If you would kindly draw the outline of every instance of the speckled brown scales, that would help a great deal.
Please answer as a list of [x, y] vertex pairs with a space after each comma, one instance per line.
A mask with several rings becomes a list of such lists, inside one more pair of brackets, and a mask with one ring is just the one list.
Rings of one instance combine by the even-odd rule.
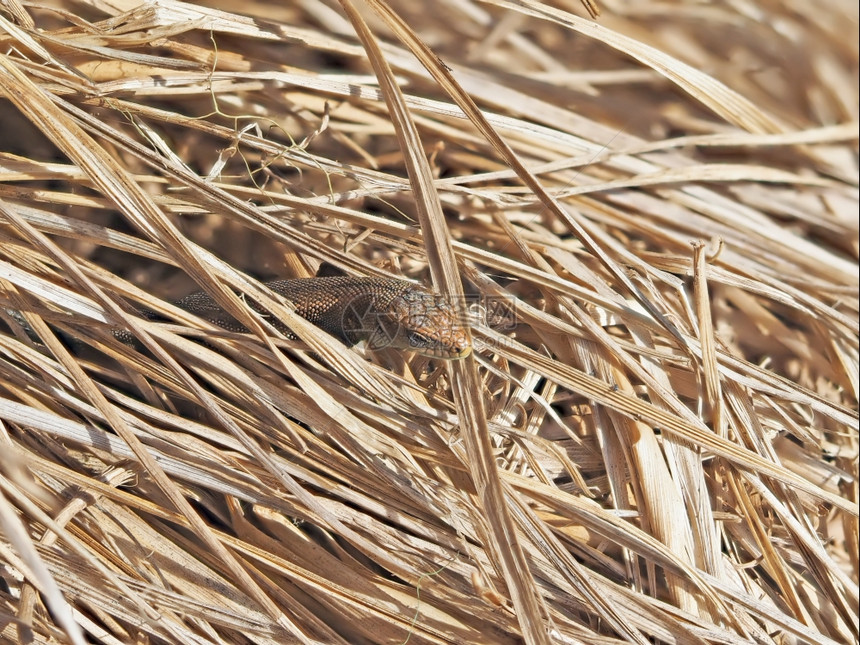
[[[419, 285], [396, 279], [341, 276], [327, 276], [302, 279], [280, 280], [267, 283], [268, 287], [294, 304], [299, 315], [351, 346], [364, 339], [372, 350], [387, 347], [414, 351], [423, 355], [450, 360], [463, 358], [470, 353], [471, 347], [463, 322], [455, 307], [443, 297], [431, 293]], [[184, 297], [174, 304], [229, 331], [246, 332], [246, 328], [228, 314], [204, 291]], [[274, 327], [289, 337], [295, 338], [280, 321], [269, 318]], [[263, 313], [253, 302], [253, 309]]]

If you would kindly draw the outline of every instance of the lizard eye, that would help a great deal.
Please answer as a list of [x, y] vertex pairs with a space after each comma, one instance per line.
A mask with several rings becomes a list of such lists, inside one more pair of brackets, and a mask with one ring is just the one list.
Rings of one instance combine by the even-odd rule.
[[418, 332], [413, 331], [408, 333], [409, 342], [412, 347], [425, 347], [430, 345], [431, 341], [428, 337]]

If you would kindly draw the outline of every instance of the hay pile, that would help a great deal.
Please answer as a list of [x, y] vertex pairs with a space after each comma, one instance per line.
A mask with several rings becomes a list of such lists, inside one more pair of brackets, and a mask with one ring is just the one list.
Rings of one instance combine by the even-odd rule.
[[[0, 588], [3, 641], [98, 643], [850, 643], [858, 639], [858, 110], [857, 3], [602, 2], [597, 21], [572, 0], [227, 2], [213, 9], [167, 0], [87, 0], [32, 4], [6, 0], [0, 8]], [[357, 275], [391, 274], [424, 282], [470, 306], [475, 359], [445, 363], [395, 352], [348, 349], [312, 326], [292, 320], [301, 342], [267, 335], [238, 296], [259, 290], [258, 278], [311, 276], [323, 260]], [[224, 335], [167, 303], [202, 288], [256, 328], [251, 335]], [[133, 331], [141, 345], [125, 346], [111, 334], [119, 326]], [[169, 324], [133, 315], [142, 306], [168, 314]], [[289, 319], [288, 304], [261, 297], [276, 316]]]

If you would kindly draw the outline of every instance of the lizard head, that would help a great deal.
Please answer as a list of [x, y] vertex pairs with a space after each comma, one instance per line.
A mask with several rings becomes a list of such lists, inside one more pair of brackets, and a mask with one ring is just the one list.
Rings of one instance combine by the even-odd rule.
[[472, 349], [470, 340], [463, 317], [449, 300], [442, 296], [434, 294], [416, 285], [410, 285], [384, 307], [376, 310], [377, 327], [368, 340], [368, 345], [372, 350], [387, 347], [414, 351], [425, 356], [449, 360], [457, 360], [467, 357]]

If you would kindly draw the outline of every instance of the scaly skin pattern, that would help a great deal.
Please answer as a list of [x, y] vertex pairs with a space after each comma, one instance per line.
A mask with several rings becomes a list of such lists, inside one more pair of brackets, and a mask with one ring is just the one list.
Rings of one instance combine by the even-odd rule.
[[[363, 340], [372, 349], [392, 348], [413, 351], [426, 356], [448, 360], [462, 359], [470, 354], [471, 348], [464, 322], [454, 306], [443, 297], [432, 293], [418, 285], [395, 279], [341, 276], [272, 281], [265, 284], [294, 304], [299, 315], [351, 346]], [[184, 297], [174, 304], [229, 331], [247, 332], [246, 328], [228, 314], [204, 291]], [[296, 338], [279, 320], [268, 317], [273, 326], [290, 338]], [[259, 307], [252, 303], [254, 310], [263, 313]]]

